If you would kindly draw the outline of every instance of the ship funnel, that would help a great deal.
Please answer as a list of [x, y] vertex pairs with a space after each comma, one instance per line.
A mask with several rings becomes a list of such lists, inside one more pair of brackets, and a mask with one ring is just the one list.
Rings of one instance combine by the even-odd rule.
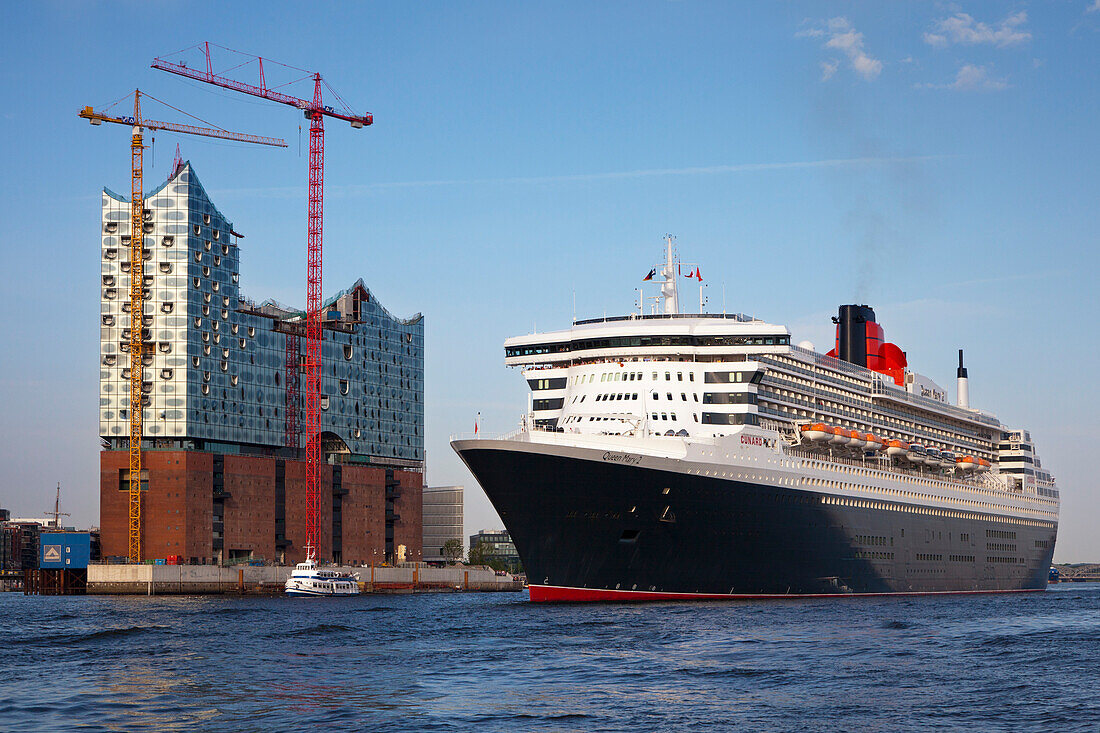
[[963, 361], [963, 350], [959, 348], [959, 365], [957, 371], [957, 402], [959, 407], [970, 409], [969, 408], [968, 373]]
[[[839, 311], [837, 335], [837, 358], [861, 366], [868, 367], [868, 330], [867, 323], [876, 323], [875, 311], [870, 307], [865, 305], [840, 305]], [[878, 340], [881, 341], [881, 333], [878, 333]], [[875, 356], [879, 355], [876, 350]]]

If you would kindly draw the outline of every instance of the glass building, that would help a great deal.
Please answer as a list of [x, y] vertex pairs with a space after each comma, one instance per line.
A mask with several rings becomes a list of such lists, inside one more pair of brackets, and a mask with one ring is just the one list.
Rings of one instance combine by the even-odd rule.
[[[293, 366], [288, 370], [287, 336], [301, 359], [305, 354], [305, 313], [273, 302], [248, 300], [240, 291], [240, 235], [213, 204], [188, 162], [180, 166], [168, 180], [145, 196], [143, 236], [145, 309], [141, 321], [145, 343], [143, 352], [144, 436], [150, 448], [276, 455], [286, 448], [287, 409], [298, 411], [297, 426], [303, 425], [305, 379]], [[387, 312], [360, 280], [324, 303], [321, 421], [324, 452], [330, 462], [376, 464], [415, 469], [423, 467], [424, 330], [421, 314], [402, 320]], [[109, 449], [122, 450], [128, 446], [130, 400], [128, 347], [132, 323], [129, 311], [131, 214], [128, 198], [106, 189], [102, 193], [100, 434]], [[298, 401], [288, 405], [287, 377], [298, 378]]]

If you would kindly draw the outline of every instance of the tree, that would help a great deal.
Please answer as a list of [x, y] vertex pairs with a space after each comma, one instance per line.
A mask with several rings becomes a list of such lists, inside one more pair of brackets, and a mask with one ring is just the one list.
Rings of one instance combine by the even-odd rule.
[[467, 563], [470, 565], [486, 565], [491, 552], [491, 548], [488, 543], [476, 542], [471, 545], [467, 554]]
[[448, 540], [441, 546], [441, 553], [446, 560], [451, 563], [457, 562], [463, 556], [463, 542], [459, 539], [453, 538]]

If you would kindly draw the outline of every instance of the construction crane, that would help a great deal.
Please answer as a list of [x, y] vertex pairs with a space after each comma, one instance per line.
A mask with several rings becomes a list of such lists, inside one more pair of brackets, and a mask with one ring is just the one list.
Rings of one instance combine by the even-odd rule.
[[[155, 58], [151, 67], [200, 81], [301, 109], [310, 123], [309, 181], [308, 204], [306, 338], [306, 402], [305, 421], [307, 473], [307, 556], [311, 558], [319, 554], [320, 476], [321, 467], [320, 412], [321, 393], [320, 386], [322, 325], [321, 301], [322, 293], [323, 190], [324, 147], [323, 118], [327, 116], [348, 122], [353, 128], [360, 129], [373, 123], [373, 115], [357, 115], [322, 78], [319, 73], [294, 69], [305, 74], [299, 81], [309, 78], [314, 83], [313, 100], [303, 99], [286, 94], [269, 85], [265, 75], [263, 58], [215, 46], [247, 59], [231, 68], [236, 70], [256, 60], [258, 67], [258, 85], [242, 82], [214, 72], [210, 43], [206, 42], [179, 53], [197, 50], [202, 54], [205, 69], [189, 67], [186, 63]], [[323, 103], [322, 83], [341, 105], [341, 110]], [[297, 427], [287, 418], [288, 447], [292, 439], [297, 445]], [[288, 413], [291, 408], [292, 390], [297, 390], [297, 380], [287, 379]], [[286, 349], [289, 371], [291, 358], [297, 359], [297, 342], [292, 352], [289, 340]]]
[[131, 127], [131, 167], [132, 171], [130, 247], [130, 329], [129, 348], [130, 353], [129, 450], [129, 495], [128, 557], [131, 562], [142, 561], [141, 512], [141, 492], [143, 413], [146, 402], [143, 393], [143, 356], [146, 330], [144, 326], [144, 274], [143, 129], [158, 130], [282, 147], [287, 147], [286, 140], [227, 131], [223, 129], [166, 122], [142, 118], [141, 97], [146, 96], [170, 107], [172, 106], [135, 89], [133, 116], [113, 116], [86, 106], [77, 114], [94, 125], [110, 122]]

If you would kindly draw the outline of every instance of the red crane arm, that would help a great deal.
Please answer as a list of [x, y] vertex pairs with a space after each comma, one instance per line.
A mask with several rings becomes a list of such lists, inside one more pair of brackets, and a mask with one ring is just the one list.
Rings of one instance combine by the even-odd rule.
[[[260, 87], [216, 74], [212, 70], [209, 43], [203, 43], [201, 48], [206, 58], [206, 71], [192, 68], [183, 63], [172, 62], [158, 57], [152, 62], [151, 67], [186, 77], [295, 107], [304, 111], [309, 118], [313, 112], [319, 112], [323, 115], [346, 121], [356, 128], [374, 123], [372, 114], [360, 115], [347, 114], [331, 107], [289, 95], [267, 88], [263, 70], [263, 58], [254, 56], [260, 63]], [[320, 74], [314, 74], [315, 81], [320, 79]]]

